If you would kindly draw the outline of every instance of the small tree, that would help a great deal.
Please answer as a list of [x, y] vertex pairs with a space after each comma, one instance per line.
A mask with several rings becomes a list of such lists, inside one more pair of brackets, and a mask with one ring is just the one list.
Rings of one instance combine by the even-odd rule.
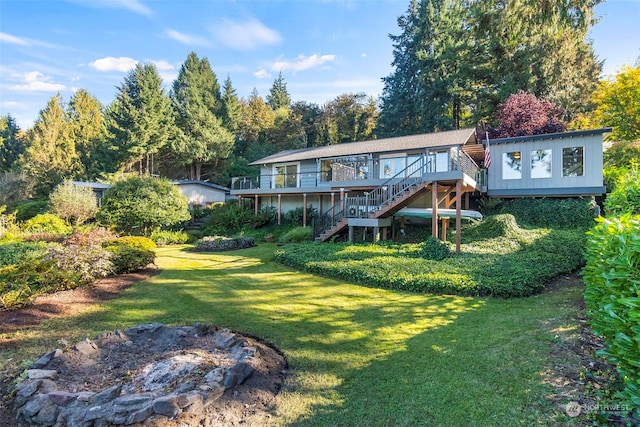
[[95, 217], [98, 210], [95, 194], [91, 188], [74, 185], [72, 181], [66, 180], [56, 187], [49, 197], [50, 211], [72, 225], [78, 226]]
[[97, 219], [105, 225], [113, 225], [119, 230], [129, 232], [137, 231], [148, 236], [154, 229], [164, 227], [171, 227], [190, 218], [187, 199], [176, 186], [166, 179], [158, 179], [150, 177], [134, 176], [115, 184], [105, 192], [102, 206], [97, 215]]
[[543, 99], [539, 99], [533, 94], [528, 92], [520, 91], [518, 93], [510, 95], [498, 108], [498, 126], [490, 131], [493, 138], [503, 138], [562, 132], [566, 130], [566, 126], [561, 120], [561, 116], [565, 113], [562, 109], [550, 101]]

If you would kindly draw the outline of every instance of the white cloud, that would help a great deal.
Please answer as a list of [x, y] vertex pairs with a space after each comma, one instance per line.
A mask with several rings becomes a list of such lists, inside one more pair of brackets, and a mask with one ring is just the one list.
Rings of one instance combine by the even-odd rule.
[[107, 72], [110, 71], [115, 71], [126, 72], [130, 70], [135, 67], [138, 61], [132, 58], [126, 57], [106, 57], [94, 61], [89, 64], [89, 66], [99, 71]]
[[334, 55], [322, 55], [314, 54], [308, 57], [304, 55], [300, 55], [292, 61], [277, 61], [270, 67], [274, 71], [292, 71], [296, 72], [319, 67], [327, 63], [335, 60], [336, 56]]
[[242, 50], [252, 50], [258, 47], [279, 44], [282, 40], [282, 36], [275, 30], [268, 28], [258, 20], [252, 19], [245, 22], [239, 22], [228, 20], [218, 23], [212, 31], [217, 41], [221, 44], [233, 49]]
[[149, 61], [154, 64], [158, 70], [173, 70], [174, 66], [168, 62], [163, 60], [151, 60], [153, 61]]
[[23, 46], [29, 46], [30, 42], [26, 39], [14, 36], [11, 35], [6, 33], [0, 32], [0, 42], [4, 42], [12, 44], [15, 44]]
[[51, 78], [43, 75], [40, 71], [32, 71], [22, 75], [22, 81], [25, 83], [11, 86], [10, 89], [14, 91], [37, 92], [57, 92], [66, 89], [66, 86], [62, 84], [51, 82]]
[[153, 13], [151, 9], [146, 6], [138, 0], [95, 0], [91, 1], [81, 0], [72, 0], [73, 2], [83, 6], [103, 8], [107, 7], [110, 8], [117, 8], [126, 9], [133, 12], [146, 16], [151, 16]]
[[259, 79], [270, 78], [271, 76], [271, 74], [266, 71], [266, 70], [262, 68], [252, 74]]
[[202, 37], [198, 36], [194, 36], [182, 33], [171, 29], [165, 30], [165, 34], [172, 39], [177, 41], [183, 44], [192, 46], [195, 45], [202, 46], [206, 46], [210, 44], [208, 40]]

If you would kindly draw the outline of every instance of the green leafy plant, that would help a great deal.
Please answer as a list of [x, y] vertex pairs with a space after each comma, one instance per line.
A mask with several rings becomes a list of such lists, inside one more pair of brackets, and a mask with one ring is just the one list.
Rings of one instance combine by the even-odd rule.
[[234, 237], [234, 238], [222, 236], [206, 236], [196, 242], [195, 249], [197, 251], [207, 251], [216, 252], [248, 248], [255, 246], [255, 240], [251, 237]]
[[48, 213], [46, 214], [39, 214], [26, 221], [22, 227], [23, 231], [31, 233], [48, 233], [67, 234], [71, 232], [72, 228], [65, 223], [61, 218], [53, 214]]
[[605, 209], [608, 214], [616, 216], [623, 215], [627, 213], [632, 214], [640, 214], [640, 167], [634, 167], [619, 176], [614, 191], [607, 195], [605, 202]]
[[10, 241], [0, 245], [0, 267], [9, 265], [18, 264], [22, 259], [30, 257], [35, 257], [35, 258], [43, 256], [46, 251], [46, 244], [39, 242]]
[[583, 271], [585, 286], [585, 299], [593, 330], [604, 337], [606, 348], [598, 353], [606, 356], [610, 362], [615, 364], [623, 380], [624, 388], [621, 395], [637, 409], [640, 408], [640, 348], [638, 341], [640, 326], [640, 217], [627, 214], [619, 218], [599, 219], [597, 224], [588, 234], [586, 265]]
[[134, 176], [115, 184], [105, 192], [102, 206], [97, 215], [98, 222], [107, 226], [114, 225], [118, 230], [136, 234], [149, 235], [153, 229], [170, 227], [188, 220], [191, 218], [188, 208], [188, 203], [186, 198], [177, 187], [167, 180], [148, 177]]
[[450, 256], [451, 252], [449, 247], [446, 243], [439, 240], [433, 237], [431, 237], [426, 240], [420, 246], [420, 255], [426, 259], [436, 260], [439, 261], [444, 259]]
[[236, 201], [232, 200], [222, 205], [215, 206], [212, 210], [208, 220], [203, 229], [203, 234], [214, 235], [232, 235], [267, 226], [275, 220], [275, 210], [271, 207], [265, 207], [259, 210], [256, 216], [254, 209], [240, 204]]
[[544, 198], [540, 199], [530, 198], [519, 198], [507, 201], [503, 201], [500, 213], [508, 213], [513, 215], [520, 224], [525, 224], [536, 227], [569, 228], [581, 228], [586, 230], [594, 225], [595, 209], [596, 205], [595, 201], [590, 198]]
[[140, 236], [123, 236], [111, 241], [108, 241], [103, 244], [103, 248], [113, 254], [112, 261], [114, 265], [114, 272], [117, 274], [129, 273], [143, 268], [154, 262], [156, 245], [151, 239]]
[[307, 242], [312, 240], [312, 232], [311, 228], [307, 227], [295, 227], [286, 233], [280, 238], [280, 242], [285, 244], [292, 243], [298, 243]]
[[150, 238], [152, 240], [158, 245], [185, 244], [190, 240], [190, 236], [186, 232], [178, 231], [161, 230], [157, 230], [152, 232]]
[[37, 215], [47, 213], [49, 206], [48, 201], [30, 201], [14, 205], [11, 211], [16, 214], [15, 218], [17, 222], [23, 222], [29, 220]]

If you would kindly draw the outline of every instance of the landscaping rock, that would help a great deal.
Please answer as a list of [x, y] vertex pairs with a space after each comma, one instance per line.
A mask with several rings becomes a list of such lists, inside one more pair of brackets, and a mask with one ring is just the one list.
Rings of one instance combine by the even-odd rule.
[[[254, 372], [258, 351], [243, 338], [226, 329], [208, 329], [198, 325], [183, 327], [171, 327], [159, 324], [137, 326], [126, 330], [103, 333], [94, 341], [87, 339], [78, 343], [67, 351], [56, 350], [46, 353], [33, 364], [39, 368], [26, 370], [27, 378], [16, 386], [14, 405], [19, 426], [76, 426], [89, 427], [126, 425], [155, 422], [159, 419], [179, 419], [182, 414], [189, 414], [189, 423], [179, 424], [184, 426], [201, 425], [204, 421], [196, 415], [201, 414], [224, 394], [226, 390], [241, 384]], [[119, 373], [108, 383], [104, 379], [115, 371]], [[121, 351], [119, 362], [112, 362]]]

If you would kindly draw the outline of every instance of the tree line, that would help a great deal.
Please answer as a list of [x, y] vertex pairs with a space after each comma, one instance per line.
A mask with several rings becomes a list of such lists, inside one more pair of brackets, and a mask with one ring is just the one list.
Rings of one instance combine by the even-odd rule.
[[[228, 186], [231, 177], [256, 173], [248, 163], [278, 151], [482, 125], [496, 136], [508, 136], [517, 127], [530, 133], [614, 124], [617, 138], [631, 141], [640, 138], [634, 106], [638, 106], [638, 68], [624, 68], [615, 81], [599, 81], [602, 68], [586, 35], [595, 18], [593, 9], [601, 0], [578, 0], [551, 2], [532, 0], [411, 0], [407, 12], [398, 18], [399, 34], [390, 36], [393, 47], [393, 73], [383, 78], [384, 90], [378, 101], [363, 93], [344, 93], [322, 105], [303, 101], [293, 102], [281, 73], [264, 99], [255, 90], [246, 98], [239, 97], [228, 76], [221, 86], [208, 60], [191, 51], [167, 92], [154, 64], [139, 64], [125, 76], [111, 104], [104, 106], [86, 90], [80, 89], [66, 103], [59, 94], [51, 98], [30, 129], [20, 130], [10, 114], [0, 118], [0, 192], [5, 196], [0, 205], [16, 199], [45, 196], [64, 179], [112, 181], [119, 172], [159, 175], [175, 179], [204, 179]], [[525, 112], [536, 125], [516, 125]]]

